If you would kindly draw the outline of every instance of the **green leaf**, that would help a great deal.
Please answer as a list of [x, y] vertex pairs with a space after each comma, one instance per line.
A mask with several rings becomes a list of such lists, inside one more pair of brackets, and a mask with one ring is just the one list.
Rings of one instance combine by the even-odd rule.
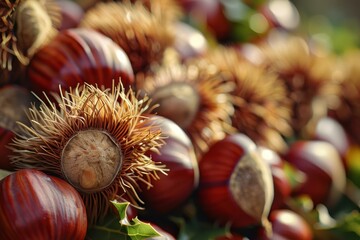
[[329, 230], [340, 238], [345, 239], [351, 240], [354, 239], [360, 239], [360, 213], [356, 211], [350, 213], [345, 215], [340, 219], [337, 220], [337, 222], [336, 226], [330, 229]]
[[137, 240], [143, 239], [160, 236], [160, 234], [148, 223], [141, 222], [136, 216], [135, 218], [131, 220], [130, 224], [123, 224], [121, 227], [121, 232], [122, 232], [127, 235], [130, 239]]
[[141, 221], [136, 217], [129, 221], [126, 213], [127, 209], [130, 204], [129, 202], [123, 202], [111, 201], [117, 210], [119, 215], [118, 217], [113, 216], [109, 216], [101, 223], [93, 226], [89, 228], [86, 239], [89, 240], [95, 240], [99, 239], [104, 240], [112, 240], [116, 239], [121, 240], [140, 240], [149, 238], [154, 237], [161, 236], [149, 223], [145, 223]]
[[116, 208], [118, 212], [120, 217], [120, 222], [121, 220], [125, 220], [127, 219], [127, 215], [126, 213], [127, 209], [130, 204], [129, 202], [122, 202], [122, 203], [115, 201], [117, 200], [113, 200], [111, 201], [110, 201], [115, 207]]

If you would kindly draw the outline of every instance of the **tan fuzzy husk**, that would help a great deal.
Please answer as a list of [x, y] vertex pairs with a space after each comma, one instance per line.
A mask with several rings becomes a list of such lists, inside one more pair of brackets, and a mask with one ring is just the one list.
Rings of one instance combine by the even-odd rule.
[[278, 152], [284, 152], [286, 149], [286, 144], [282, 136], [290, 136], [292, 132], [290, 125], [291, 114], [289, 100], [287, 99], [285, 87], [275, 74], [268, 73], [265, 68], [254, 65], [247, 61], [233, 48], [222, 47], [210, 52], [205, 56], [206, 60], [214, 64], [221, 70], [223, 79], [234, 83], [235, 87], [231, 94], [231, 101], [234, 106], [234, 114], [232, 118], [232, 125], [240, 132], [244, 133], [257, 143], [268, 147]]
[[54, 103], [42, 102], [39, 108], [33, 107], [29, 109], [28, 117], [31, 122], [31, 127], [19, 123], [21, 130], [12, 143], [14, 154], [10, 159], [17, 169], [26, 168], [34, 168], [59, 177], [65, 178], [61, 166], [61, 156], [63, 148], [70, 139], [81, 130], [96, 129], [104, 131], [115, 140], [123, 155], [121, 168], [114, 180], [107, 188], [97, 192], [86, 193], [79, 190], [86, 206], [89, 220], [93, 224], [108, 212], [111, 199], [120, 198], [124, 194], [136, 205], [140, 200], [137, 194], [139, 180], [151, 186], [151, 181], [158, 178], [158, 173], [165, 173], [165, 166], [154, 162], [144, 153], [150, 150], [156, 151], [163, 143], [163, 137], [160, 130], [154, 131], [143, 113], [149, 110], [149, 99], [145, 97], [139, 100], [131, 89], [126, 93], [122, 85], [115, 86], [111, 89], [103, 90], [95, 86], [86, 84], [61, 94], [58, 98], [58, 106]]
[[29, 60], [39, 47], [48, 42], [56, 33], [56, 27], [60, 25], [61, 20], [60, 9], [53, 0], [17, 0], [13, 1], [9, 0], [5, 0], [0, 6], [0, 12], [1, 16], [0, 25], [1, 40], [0, 59], [1, 68], [11, 71], [13, 67], [12, 67], [13, 57], [16, 57], [19, 62], [24, 65], [28, 64]]
[[287, 95], [291, 102], [292, 108], [292, 119], [291, 126], [298, 135], [306, 125], [314, 118], [319, 118], [327, 114], [327, 110], [332, 107], [336, 103], [339, 90], [334, 69], [336, 68], [336, 58], [329, 53], [313, 47], [301, 37], [294, 36], [277, 39], [273, 42], [261, 46], [264, 59], [262, 64], [270, 71], [278, 75], [280, 79], [286, 87]]
[[[218, 70], [214, 65], [210, 65], [206, 62], [201, 60], [197, 60], [184, 64], [171, 64], [164, 66], [152, 76], [148, 76], [138, 82], [138, 88], [151, 97], [159, 89], [174, 84], [180, 83], [187, 84], [193, 88], [199, 98], [199, 107], [196, 114], [191, 122], [184, 130], [188, 134], [194, 145], [197, 155], [200, 156], [206, 151], [211, 144], [218, 140], [222, 139], [225, 135], [235, 131], [231, 124], [231, 117], [233, 113], [233, 108], [229, 98], [229, 94], [233, 89], [233, 84], [223, 82]], [[161, 107], [161, 103], [159, 108], [155, 108], [154, 113]], [[177, 94], [181, 94], [180, 90]]]
[[152, 64], [159, 64], [162, 60], [165, 49], [173, 44], [173, 35], [167, 23], [162, 21], [154, 15], [149, 12], [142, 4], [138, 3], [133, 4], [125, 3], [108, 2], [106, 3], [100, 3], [87, 11], [80, 24], [80, 27], [89, 28], [93, 29], [101, 33], [110, 38], [120, 46], [127, 53], [135, 73], [143, 72], [148, 70]]
[[340, 56], [339, 62], [337, 70], [340, 77], [339, 85], [341, 90], [339, 97], [339, 101], [335, 108], [331, 109], [330, 115], [340, 122], [345, 129], [347, 133], [356, 143], [360, 143], [360, 98], [359, 100], [360, 92], [360, 49], [353, 49], [350, 51], [345, 53], [344, 55]]

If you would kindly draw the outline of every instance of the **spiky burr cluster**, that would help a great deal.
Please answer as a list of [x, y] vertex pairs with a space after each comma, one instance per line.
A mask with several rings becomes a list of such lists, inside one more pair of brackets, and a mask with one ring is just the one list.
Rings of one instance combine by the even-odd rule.
[[360, 93], [360, 49], [351, 51], [340, 57], [338, 67], [337, 69], [333, 69], [339, 76], [339, 84], [341, 91], [339, 95], [339, 102], [335, 108], [331, 109], [330, 114], [340, 122], [344, 127], [349, 135], [356, 143], [360, 143], [360, 111], [359, 113], [360, 105], [359, 99]]
[[87, 207], [89, 221], [94, 222], [105, 215], [109, 209], [110, 200], [118, 198], [124, 194], [134, 202], [139, 199], [136, 192], [139, 181], [151, 185], [151, 179], [158, 179], [158, 173], [164, 173], [164, 166], [154, 163], [145, 153], [150, 150], [155, 151], [163, 142], [159, 128], [155, 131], [142, 114], [149, 110], [149, 102], [147, 97], [138, 100], [131, 89], [127, 93], [121, 85], [115, 86], [111, 89], [103, 90], [95, 86], [87, 84], [82, 87], [78, 87], [65, 93], [58, 97], [58, 109], [56, 103], [42, 102], [40, 108], [32, 107], [28, 115], [32, 126], [27, 126], [20, 123], [21, 132], [14, 141], [12, 145], [14, 153], [12, 161], [16, 169], [27, 168], [34, 168], [64, 178], [79, 190]]
[[327, 110], [331, 108], [338, 95], [339, 89], [335, 76], [331, 70], [336, 68], [336, 62], [334, 58], [330, 53], [324, 52], [317, 48], [311, 47], [310, 43], [306, 42], [304, 38], [292, 36], [292, 37], [281, 38], [261, 47], [263, 55], [263, 64], [269, 71], [278, 75], [280, 79], [286, 87], [286, 96], [291, 100], [292, 115], [291, 126], [297, 134], [314, 118], [318, 118], [327, 114]]
[[233, 89], [233, 85], [228, 83], [223, 82], [219, 71], [216, 66], [202, 60], [198, 59], [186, 64], [171, 64], [160, 69], [154, 75], [148, 76], [140, 81], [138, 86], [141, 91], [149, 95], [152, 99], [154, 104], [159, 104], [159, 107], [154, 109], [156, 113], [172, 120], [176, 123], [188, 134], [194, 145], [197, 154], [200, 155], [207, 150], [209, 145], [218, 140], [223, 138], [226, 134], [235, 131], [231, 126], [231, 116], [233, 113], [233, 108], [228, 95]]
[[165, 49], [171, 45], [173, 41], [173, 35], [166, 22], [161, 21], [157, 16], [148, 11], [146, 7], [139, 2], [132, 4], [128, 3], [107, 2], [109, 3], [100, 3], [88, 10], [81, 22], [79, 26], [93, 29], [109, 37], [121, 47], [127, 53], [135, 73], [148, 71], [151, 65], [155, 63], [161, 63]]
[[51, 0], [4, 0], [0, 5], [1, 18], [0, 29], [2, 42], [0, 52], [0, 62], [3, 69], [12, 70], [12, 56], [15, 56], [21, 64], [27, 64], [29, 59], [40, 46], [48, 41], [54, 34], [56, 28], [60, 23], [60, 14], [56, 4]]
[[244, 133], [256, 142], [269, 147], [277, 151], [284, 151], [287, 146], [282, 136], [291, 135], [291, 130], [289, 122], [291, 117], [290, 105], [286, 95], [286, 90], [284, 86], [275, 74], [270, 73], [263, 67], [256, 66], [245, 60], [243, 56], [233, 48], [220, 47], [208, 53], [206, 59], [220, 69], [223, 81], [230, 82], [235, 86], [231, 93], [231, 101], [234, 107], [234, 113], [232, 117], [232, 125], [240, 132]]

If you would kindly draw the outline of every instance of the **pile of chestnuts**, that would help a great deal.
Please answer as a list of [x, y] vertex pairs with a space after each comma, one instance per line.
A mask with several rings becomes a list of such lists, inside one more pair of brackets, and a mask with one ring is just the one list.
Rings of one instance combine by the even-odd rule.
[[289, 0], [282, 0], [281, 10], [289, 10], [287, 18], [278, 13], [279, 0], [196, 1], [184, 0], [2, 0], [0, 4], [1, 21], [0, 78], [0, 240], [34, 239], [69, 239], [74, 240], [91, 239], [246, 239], [263, 240], [359, 239], [360, 166], [357, 162], [360, 157], [359, 125], [360, 121], [360, 50], [354, 50], [344, 55], [336, 54], [312, 39], [297, 33], [299, 13]]

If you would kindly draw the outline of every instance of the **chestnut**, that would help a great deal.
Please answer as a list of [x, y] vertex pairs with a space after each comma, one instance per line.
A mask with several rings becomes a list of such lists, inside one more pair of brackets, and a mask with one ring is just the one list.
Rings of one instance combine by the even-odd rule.
[[27, 81], [26, 85], [40, 97], [43, 97], [43, 92], [49, 95], [52, 93], [58, 93], [60, 84], [63, 90], [67, 90], [71, 87], [73, 88], [86, 82], [100, 87], [111, 88], [114, 80], [117, 82], [120, 80], [125, 88], [129, 88], [133, 83], [134, 79], [134, 74], [129, 59], [123, 50], [109, 38], [93, 30], [87, 29], [74, 28], [62, 31], [52, 41], [37, 52], [32, 59], [27, 69]]
[[262, 224], [266, 226], [266, 219], [271, 207], [274, 192], [271, 172], [268, 164], [263, 160], [257, 152], [255, 143], [244, 134], [238, 133], [227, 136], [210, 146], [209, 150], [204, 154], [199, 163], [200, 174], [199, 197], [199, 204], [202, 208], [205, 214], [211, 219], [222, 224], [228, 223], [235, 227], [243, 227], [253, 225]]
[[308, 195], [315, 205], [321, 203], [328, 206], [332, 206], [337, 203], [345, 189], [346, 181], [346, 175], [344, 167], [342, 164], [339, 153], [333, 145], [325, 141], [311, 140], [306, 141], [304, 140], [298, 140], [289, 146], [288, 152], [284, 155], [284, 159], [306, 175], [304, 181], [293, 189], [293, 196], [304, 195]]
[[41, 171], [29, 169], [25, 169], [14, 172], [0, 181], [0, 238], [4, 240], [15, 240], [20, 239], [39, 240], [58, 239], [81, 240], [85, 238], [87, 227], [87, 218], [84, 204], [78, 192], [68, 183], [58, 178], [47, 175]]
[[67, 29], [74, 28], [76, 28], [80, 22], [84, 14], [84, 10], [79, 4], [77, 1], [65, 0], [56, 0], [56, 4], [59, 6], [61, 15], [61, 25], [59, 26], [58, 27], [60, 31]]
[[169, 171], [167, 175], [162, 175], [158, 180], [153, 182], [151, 188], [148, 188], [148, 186], [142, 185], [142, 199], [145, 203], [147, 209], [153, 210], [158, 213], [167, 213], [177, 208], [188, 199], [195, 189], [197, 188], [199, 179], [199, 173], [197, 159], [195, 155], [195, 151], [191, 141], [187, 134], [174, 122], [164, 117], [153, 115], [149, 116], [149, 124], [152, 124], [161, 130], [164, 137], [165, 144], [156, 152], [150, 150], [147, 154], [155, 162], [165, 164]]
[[284, 161], [280, 156], [280, 155], [273, 150], [267, 147], [259, 146], [257, 150], [259, 154], [264, 161], [269, 164], [272, 175], [274, 186], [274, 198], [273, 203], [271, 208], [272, 210], [277, 209], [283, 206], [286, 200], [290, 196], [292, 189], [289, 178], [286, 174], [285, 169], [285, 165]]
[[226, 40], [230, 36], [231, 30], [231, 24], [227, 18], [225, 14], [225, 9], [222, 2], [224, 1], [216, 0], [210, 1], [206, 0], [178, 0], [180, 4], [188, 14], [190, 18], [200, 23], [205, 25], [207, 29], [206, 30], [219, 40]]
[[178, 22], [173, 23], [175, 31], [174, 30], [175, 38], [173, 46], [180, 56], [180, 59], [184, 61], [190, 58], [197, 57], [203, 55], [208, 49], [208, 44], [206, 39], [203, 33], [189, 24], [180, 21], [176, 21]]
[[336, 148], [339, 153], [341, 157], [342, 162], [346, 170], [347, 168], [346, 157], [350, 148], [350, 140], [348, 135], [346, 131], [339, 121], [332, 117], [324, 116], [317, 120], [312, 124], [310, 124], [306, 129], [305, 137], [308, 139], [325, 141], [330, 143]]
[[259, 229], [258, 240], [276, 240], [280, 239], [303, 240], [313, 240], [313, 233], [311, 228], [309, 224], [305, 220], [305, 219], [295, 212], [290, 210], [284, 209], [278, 209], [280, 210], [275, 210], [270, 213], [269, 218], [272, 228], [272, 234], [267, 235], [263, 228]]

